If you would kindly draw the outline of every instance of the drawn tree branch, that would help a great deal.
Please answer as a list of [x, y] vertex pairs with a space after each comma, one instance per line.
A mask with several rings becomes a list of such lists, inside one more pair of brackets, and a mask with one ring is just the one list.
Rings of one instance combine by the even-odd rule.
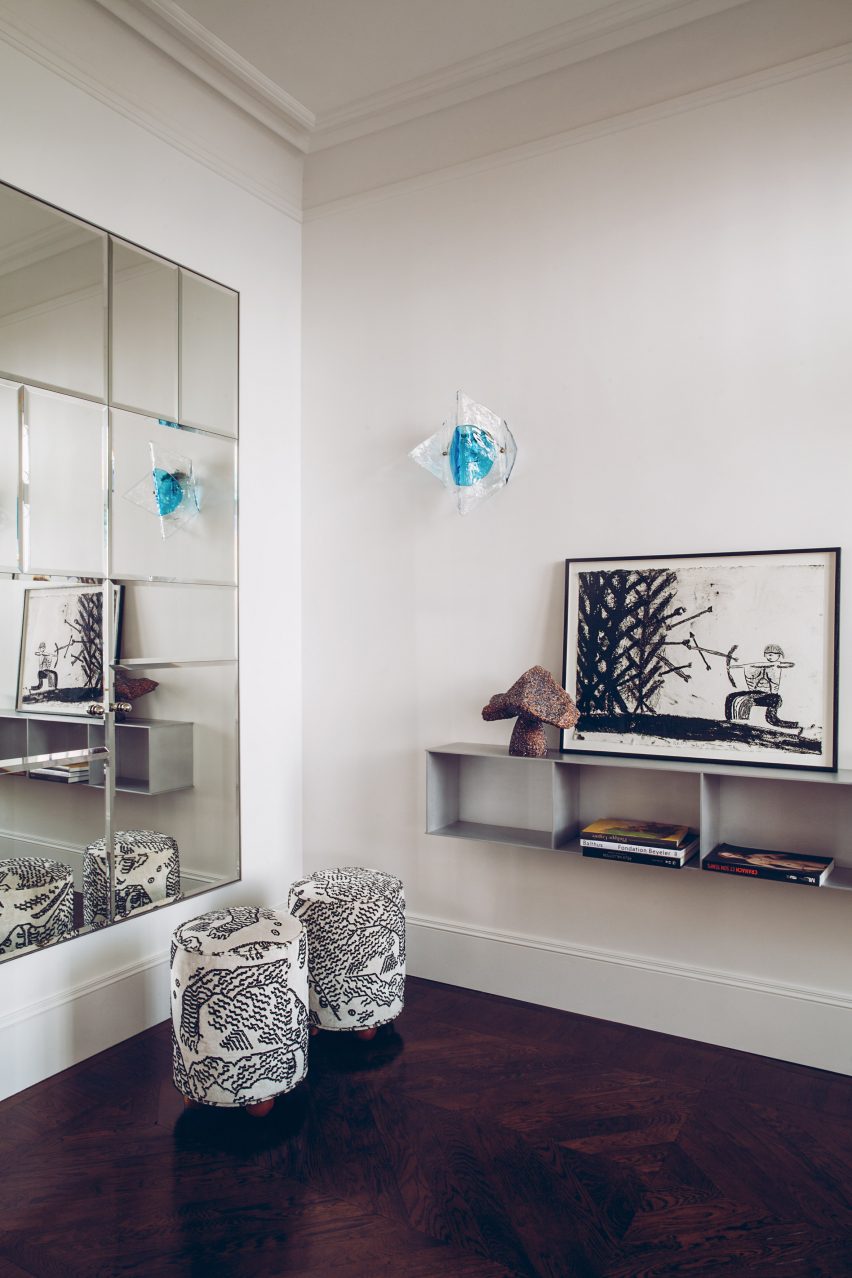
[[70, 654], [71, 663], [79, 666], [86, 686], [93, 689], [101, 687], [103, 674], [102, 667], [102, 597], [100, 593], [80, 593], [76, 617], [72, 621], [65, 617], [65, 624], [71, 629], [73, 637], [71, 641]]

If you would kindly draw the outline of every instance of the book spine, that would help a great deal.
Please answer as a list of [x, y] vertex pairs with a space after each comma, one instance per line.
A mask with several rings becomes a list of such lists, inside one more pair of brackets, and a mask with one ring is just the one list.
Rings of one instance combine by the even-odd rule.
[[679, 843], [673, 841], [661, 841], [659, 836], [649, 836], [646, 840], [637, 835], [627, 838], [622, 835], [614, 835], [598, 832], [592, 832], [587, 835], [581, 832], [581, 838], [593, 839], [596, 844], [617, 845], [622, 845], [626, 843], [633, 847], [651, 848], [655, 850], [666, 851], [670, 855], [679, 851], [687, 844], [693, 841], [695, 836], [687, 837]]
[[591, 848], [624, 852], [641, 852], [643, 855], [674, 858], [679, 857], [683, 849], [667, 848], [623, 841], [618, 842], [601, 839], [597, 837], [580, 837], [581, 848]]
[[762, 867], [742, 866], [705, 861], [702, 864], [702, 868], [709, 871], [716, 871], [741, 877], [766, 879], [789, 882], [812, 886], [820, 886], [820, 876], [801, 871], [794, 871]]
[[658, 866], [669, 868], [682, 868], [687, 862], [683, 859], [673, 857], [649, 856], [636, 850], [620, 851], [613, 847], [602, 848], [582, 846], [582, 855], [589, 858], [610, 860]]

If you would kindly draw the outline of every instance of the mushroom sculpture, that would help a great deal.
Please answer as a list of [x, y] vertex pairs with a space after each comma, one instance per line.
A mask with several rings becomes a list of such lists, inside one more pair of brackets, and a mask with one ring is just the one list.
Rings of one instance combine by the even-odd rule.
[[540, 666], [534, 666], [526, 672], [504, 693], [494, 695], [482, 711], [482, 718], [488, 722], [518, 716], [509, 744], [509, 755], [525, 757], [544, 757], [548, 751], [544, 727], [545, 722], [566, 729], [573, 727], [579, 718], [579, 713], [572, 699], [547, 670]]

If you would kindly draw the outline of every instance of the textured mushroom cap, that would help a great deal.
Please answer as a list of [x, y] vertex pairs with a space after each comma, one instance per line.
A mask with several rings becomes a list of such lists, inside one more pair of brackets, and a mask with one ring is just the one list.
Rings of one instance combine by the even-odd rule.
[[483, 720], [491, 721], [520, 716], [538, 720], [566, 729], [573, 727], [579, 717], [579, 713], [571, 698], [546, 669], [540, 666], [534, 666], [526, 672], [504, 693], [494, 695], [482, 711]]

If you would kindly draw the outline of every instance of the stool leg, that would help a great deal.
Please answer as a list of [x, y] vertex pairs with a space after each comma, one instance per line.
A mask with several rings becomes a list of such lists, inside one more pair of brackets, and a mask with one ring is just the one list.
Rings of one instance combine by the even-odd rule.
[[264, 1117], [270, 1113], [274, 1106], [275, 1098], [272, 1097], [257, 1103], [248, 1104], [244, 1107], [247, 1114], [255, 1118], [260, 1118]]
[[364, 1041], [370, 1041], [376, 1036], [378, 1027], [374, 1026], [362, 1030], [356, 1031], [356, 1037]]
[[201, 1108], [200, 1102], [184, 1095], [182, 1098], [183, 1100], [184, 1107], [188, 1109], [193, 1108]]

